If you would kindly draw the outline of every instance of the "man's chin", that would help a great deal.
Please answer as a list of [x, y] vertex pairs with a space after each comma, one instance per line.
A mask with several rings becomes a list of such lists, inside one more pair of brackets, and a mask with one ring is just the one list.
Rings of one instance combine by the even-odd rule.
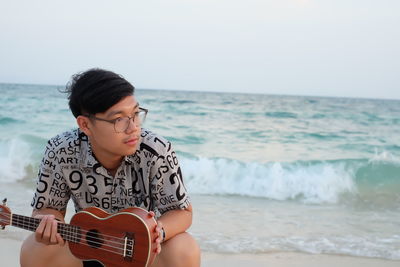
[[133, 155], [136, 151], [138, 146], [136, 144], [136, 146], [128, 148], [124, 150], [123, 156], [128, 156]]

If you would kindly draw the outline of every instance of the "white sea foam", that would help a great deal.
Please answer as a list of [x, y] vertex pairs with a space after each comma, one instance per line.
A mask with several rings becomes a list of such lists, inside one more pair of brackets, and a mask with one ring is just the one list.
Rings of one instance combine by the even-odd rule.
[[386, 163], [393, 164], [399, 166], [400, 166], [400, 158], [396, 156], [392, 153], [388, 151], [378, 151], [378, 149], [375, 149], [375, 153], [373, 157], [368, 161], [373, 164], [382, 163]]
[[302, 237], [298, 236], [290, 237], [276, 237], [260, 238], [253, 236], [244, 237], [240, 239], [234, 239], [221, 235], [214, 235], [213, 239], [203, 241], [204, 245], [203, 249], [207, 251], [226, 253], [268, 253], [278, 251], [291, 251], [304, 252], [312, 254], [340, 254], [353, 256], [377, 258], [396, 260], [400, 260], [400, 251], [398, 250], [399, 242], [396, 236], [392, 236], [384, 238], [359, 237], [355, 236], [337, 237], [322, 236], [318, 238]]
[[0, 182], [9, 183], [16, 182], [17, 180], [21, 180], [26, 177], [28, 171], [27, 170], [32, 164], [32, 152], [31, 148], [28, 143], [21, 139], [17, 137], [10, 140], [0, 141]]
[[306, 165], [293, 163], [289, 164], [276, 162], [267, 164], [253, 163], [245, 163], [233, 160], [224, 159], [220, 159], [198, 158], [200, 159], [184, 159], [180, 161], [186, 178], [186, 182], [191, 192], [201, 194], [219, 194], [223, 195], [228, 194], [268, 198], [278, 200], [282, 200], [299, 199], [307, 203], [336, 203], [342, 193], [356, 193], [357, 191], [353, 177], [354, 175], [351, 170], [346, 170], [344, 163], [334, 163], [324, 162]]

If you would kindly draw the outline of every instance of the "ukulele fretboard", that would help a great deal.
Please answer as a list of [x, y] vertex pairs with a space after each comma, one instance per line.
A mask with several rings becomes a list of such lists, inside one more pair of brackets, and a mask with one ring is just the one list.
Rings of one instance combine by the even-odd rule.
[[[13, 214], [12, 217], [12, 226], [13, 226], [34, 232], [37, 228], [39, 225], [41, 220], [37, 218], [30, 217], [21, 215]], [[70, 242], [79, 243], [81, 236], [80, 228], [76, 226], [62, 223], [58, 223], [58, 231], [64, 240], [66, 240]]]

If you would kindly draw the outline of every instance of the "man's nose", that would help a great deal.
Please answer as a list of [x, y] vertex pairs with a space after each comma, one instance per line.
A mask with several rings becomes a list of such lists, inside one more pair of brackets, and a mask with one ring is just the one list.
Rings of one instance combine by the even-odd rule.
[[133, 117], [134, 118], [130, 118], [129, 122], [128, 127], [126, 130], [127, 133], [129, 133], [133, 132], [139, 128], [140, 130], [140, 124], [137, 122], [138, 118], [136, 118], [136, 122], [134, 117]]

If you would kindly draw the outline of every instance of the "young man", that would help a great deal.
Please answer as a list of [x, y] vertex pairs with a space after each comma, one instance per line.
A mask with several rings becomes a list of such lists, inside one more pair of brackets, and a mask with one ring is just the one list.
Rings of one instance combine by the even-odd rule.
[[37, 186], [32, 203], [33, 216], [42, 219], [36, 231], [25, 240], [21, 249], [21, 266], [41, 267], [48, 266], [66, 267], [83, 266], [102, 266], [96, 261], [81, 261], [72, 255], [61, 236], [57, 231], [57, 221], [63, 222], [68, 202], [71, 197], [77, 211], [93, 206], [98, 207], [109, 213], [115, 213], [123, 209], [134, 206], [146, 209], [156, 218], [157, 256], [152, 266], [188, 267], [193, 266], [200, 266], [200, 250], [195, 240], [186, 231], [192, 223], [192, 207], [186, 190], [183, 184], [181, 169], [170, 142], [150, 131], [140, 128], [147, 114], [147, 110], [140, 107], [134, 95], [134, 87], [122, 77], [112, 72], [99, 69], [92, 69], [82, 73], [75, 75], [67, 87], [70, 108], [76, 119], [79, 129], [63, 133], [49, 140], [39, 171]]

